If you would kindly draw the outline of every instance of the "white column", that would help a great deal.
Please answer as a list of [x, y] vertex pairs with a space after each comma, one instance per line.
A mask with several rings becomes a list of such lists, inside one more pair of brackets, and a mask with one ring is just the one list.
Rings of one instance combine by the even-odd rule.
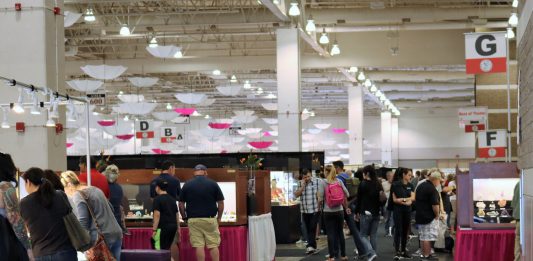
[[364, 99], [363, 86], [348, 86], [348, 113], [349, 135], [349, 153], [350, 157], [349, 162], [351, 164], [356, 164], [360, 165], [364, 164], [363, 151], [363, 126], [364, 112], [363, 103]]
[[398, 123], [399, 119], [395, 117], [391, 119], [391, 123], [392, 143], [392, 147], [391, 145], [392, 151], [392, 159], [391, 164], [394, 168], [399, 166], [399, 127]]
[[390, 112], [382, 112], [381, 115], [381, 161], [383, 165], [387, 166], [391, 166], [392, 162], [392, 120]]
[[[51, 9], [57, 5], [63, 11], [62, 1], [42, 0], [20, 0], [16, 1], [0, 1], [0, 9], [7, 9], [0, 13], [0, 35], [4, 36], [0, 42], [0, 75], [26, 83], [42, 87], [46, 86], [54, 91], [64, 92], [64, 20], [62, 15], [55, 16]], [[66, 170], [66, 130], [61, 135], [56, 135], [55, 128], [48, 128], [44, 127], [47, 120], [47, 113], [43, 110], [40, 115], [30, 115], [30, 108], [26, 108], [26, 112], [22, 114], [8, 113], [11, 129], [0, 129], [0, 152], [11, 154], [16, 164], [22, 171], [32, 166], [57, 170]], [[16, 102], [19, 93], [18, 88], [7, 86], [0, 81], [0, 104]], [[18, 134], [15, 130], [15, 122], [25, 122], [27, 131]], [[65, 116], [63, 108], [60, 108], [61, 112], [58, 122], [65, 124]], [[14, 10], [15, 2], [21, 3], [22, 11], [18, 12]], [[30, 97], [25, 97], [24, 102], [31, 102]]]
[[276, 33], [277, 35], [277, 58], [278, 106], [278, 131], [279, 151], [286, 152], [294, 152], [301, 151], [301, 117], [300, 98], [301, 94], [300, 87], [300, 52], [299, 29], [293, 28], [288, 29], [278, 29]]

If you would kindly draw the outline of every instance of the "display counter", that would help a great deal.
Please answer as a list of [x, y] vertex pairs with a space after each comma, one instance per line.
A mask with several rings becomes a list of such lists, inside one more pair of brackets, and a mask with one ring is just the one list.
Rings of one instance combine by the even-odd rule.
[[276, 243], [280, 243], [283, 244], [296, 242], [300, 237], [301, 232], [300, 230], [301, 224], [300, 211], [300, 207], [294, 195], [294, 191], [296, 191], [298, 186], [298, 181], [294, 178], [295, 172], [271, 171], [270, 174], [271, 196], [272, 214], [272, 219], [274, 226], [276, 238]]

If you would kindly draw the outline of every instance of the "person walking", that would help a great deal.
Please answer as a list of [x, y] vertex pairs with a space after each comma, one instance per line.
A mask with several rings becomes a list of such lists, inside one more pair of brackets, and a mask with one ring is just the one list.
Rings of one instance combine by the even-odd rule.
[[198, 164], [194, 169], [194, 178], [185, 183], [181, 191], [179, 199], [179, 209], [183, 218], [188, 223], [190, 236], [190, 242], [196, 253], [197, 261], [205, 261], [205, 256], [204, 248], [207, 247], [212, 261], [219, 261], [219, 247], [221, 239], [218, 224], [221, 220], [224, 209], [224, 196], [218, 184], [207, 177], [207, 169], [204, 165]]
[[[522, 254], [522, 249], [520, 241], [521, 234], [520, 233], [520, 197], [521, 199], [520, 190], [520, 181], [515, 185], [513, 197], [511, 202], [511, 206], [513, 210], [512, 216], [516, 225], [515, 231], [514, 254], [514, 261], [519, 261], [523, 258], [521, 258]], [[517, 169], [518, 175], [520, 175], [519, 169], [518, 171]]]
[[294, 197], [300, 197], [300, 207], [302, 218], [304, 222], [306, 230], [308, 237], [306, 249], [306, 254], [313, 254], [317, 253], [317, 247], [316, 240], [315, 236], [319, 217], [320, 217], [319, 213], [318, 197], [317, 196], [321, 181], [313, 176], [310, 170], [304, 170], [302, 179], [299, 183], [298, 189], [294, 193]]
[[13, 260], [33, 260], [31, 245], [25, 225], [20, 213], [20, 206], [16, 191], [18, 185], [17, 176], [17, 169], [10, 155], [8, 154], [0, 153], [0, 239], [0, 256]]
[[397, 172], [399, 180], [394, 182], [391, 188], [393, 216], [395, 229], [394, 238], [394, 244], [396, 252], [394, 259], [397, 260], [404, 258], [412, 258], [410, 254], [407, 252], [406, 247], [409, 231], [409, 227], [411, 223], [411, 207], [415, 198], [414, 188], [410, 181], [412, 177], [412, 170], [405, 168], [398, 168]]
[[66, 196], [61, 192], [55, 190], [51, 182], [44, 178], [44, 172], [39, 168], [29, 168], [23, 175], [26, 191], [30, 194], [21, 200], [20, 205], [20, 213], [28, 229], [31, 236], [32, 250], [36, 261], [46, 261], [50, 260], [59, 261], [68, 261], [77, 260], [77, 254], [69, 238], [63, 219], [63, 217], [69, 213], [69, 207], [66, 202]]
[[[106, 177], [96, 170], [96, 162], [93, 157], [90, 158], [91, 170], [91, 185], [100, 189], [104, 193], [105, 197], [109, 199], [110, 193], [108, 183]], [[87, 161], [86, 163], [87, 157], [85, 156], [80, 156], [79, 162], [80, 174], [78, 178], [79, 182], [83, 185], [87, 185]]]
[[110, 196], [109, 201], [113, 208], [113, 213], [124, 234], [128, 233], [124, 220], [124, 216], [125, 214], [122, 207], [121, 203], [124, 196], [123, 190], [120, 184], [116, 183], [120, 174], [118, 167], [115, 165], [110, 165], [106, 167], [103, 173], [107, 180], [110, 192]]
[[436, 187], [440, 185], [441, 179], [441, 174], [437, 169], [430, 171], [430, 172], [426, 182], [420, 184], [416, 190], [416, 198], [415, 205], [417, 209], [415, 219], [417, 225], [418, 223], [419, 239], [421, 243], [422, 253], [421, 260], [438, 260], [433, 256], [431, 255], [432, 241], [436, 241], [439, 233], [439, 218], [444, 218], [440, 216], [443, 210], [441, 210], [440, 197]]
[[385, 194], [387, 198], [387, 202], [383, 209], [385, 221], [385, 233], [387, 237], [392, 237], [392, 233], [393, 227], [392, 225], [393, 221], [392, 215], [393, 217], [393, 211], [389, 210], [388, 208], [390, 193], [391, 187], [393, 182], [393, 178], [394, 176], [392, 171], [387, 171], [386, 174], [386, 179], [382, 181], [382, 186]]
[[320, 183], [319, 196], [319, 206], [323, 202], [325, 202], [323, 209], [328, 241], [328, 249], [329, 255], [328, 260], [335, 260], [337, 248], [340, 249], [340, 254], [341, 260], [348, 260], [346, 252], [345, 242], [343, 229], [344, 209], [347, 209], [346, 214], [351, 214], [351, 210], [347, 206], [347, 198], [349, 194], [343, 183], [337, 179], [336, 171], [332, 169], [326, 178], [326, 182]]
[[371, 245], [373, 251], [377, 253], [377, 234], [380, 218], [380, 208], [381, 204], [380, 199], [380, 193], [383, 193], [383, 189], [381, 185], [378, 181], [374, 167], [371, 165], [363, 167], [363, 180], [359, 187], [358, 192], [356, 208], [356, 220], [360, 220], [360, 231], [362, 238], [362, 240]]
[[170, 249], [172, 257], [174, 261], [179, 261], [179, 247], [178, 245], [180, 240], [179, 221], [179, 212], [175, 199], [166, 192], [169, 183], [163, 179], [159, 179], [156, 184], [156, 193], [159, 195], [154, 199], [153, 206], [153, 238], [160, 229], [160, 249]]
[[155, 188], [156, 188], [156, 183], [161, 179], [167, 181], [168, 185], [167, 189], [167, 193], [177, 201], [178, 201], [181, 189], [180, 182], [179, 178], [174, 177], [175, 173], [175, 164], [171, 161], [166, 160], [161, 165], [161, 174], [157, 177], [154, 178], [150, 184], [150, 197], [154, 199], [157, 195]]
[[[99, 243], [100, 240], [104, 240], [107, 247], [116, 260], [120, 260], [121, 249], [122, 245], [122, 230], [114, 215], [112, 207], [110, 203], [101, 190], [95, 187], [89, 187], [82, 185], [75, 173], [71, 171], [66, 171], [61, 174], [61, 180], [67, 192], [72, 199], [74, 206], [75, 212], [81, 225], [89, 232], [93, 245]], [[86, 252], [87, 260], [94, 260], [94, 256], [98, 255], [103, 253], [96, 253], [97, 250], [93, 248]], [[100, 234], [103, 235], [103, 239], [100, 238]]]

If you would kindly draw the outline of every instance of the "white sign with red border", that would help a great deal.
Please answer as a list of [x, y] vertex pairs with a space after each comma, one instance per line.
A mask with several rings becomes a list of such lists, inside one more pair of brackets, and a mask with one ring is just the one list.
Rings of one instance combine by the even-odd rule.
[[488, 130], [486, 131], [482, 131], [478, 132], [478, 158], [501, 158], [506, 157], [507, 139], [507, 130]]
[[160, 130], [160, 137], [161, 143], [171, 143], [176, 139], [177, 135], [177, 128], [175, 127], [161, 127]]
[[465, 47], [466, 69], [466, 73], [469, 74], [497, 73], [506, 72], [507, 66], [507, 46], [506, 32], [493, 32], [489, 33], [471, 33], [465, 34]]
[[136, 121], [136, 127], [135, 125], [136, 134], [136, 138], [139, 139], [153, 139], [154, 137], [153, 122], [140, 120], [141, 121]]
[[468, 108], [462, 108], [458, 109], [459, 124], [461, 128], [464, 126], [465, 132], [474, 132], [486, 130], [487, 127], [488, 109], [487, 107], [472, 107]]

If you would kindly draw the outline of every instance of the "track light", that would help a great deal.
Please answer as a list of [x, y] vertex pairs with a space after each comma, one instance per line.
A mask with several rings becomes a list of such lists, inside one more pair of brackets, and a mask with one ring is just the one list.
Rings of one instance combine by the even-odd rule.
[[10, 128], [10, 126], [8, 120], [8, 110], [5, 106], [3, 109], [3, 120], [1, 124], [1, 128], [5, 129]]
[[509, 18], [508, 22], [510, 26], [515, 27], [518, 25], [518, 17], [516, 13], [512, 13], [510, 17]]
[[391, 101], [387, 99], [385, 99], [383, 103], [385, 106], [389, 106], [391, 103]]
[[39, 102], [35, 91], [33, 91], [32, 94], [32, 108], [30, 112], [33, 115], [39, 115], [41, 114], [39, 106]]
[[323, 28], [323, 31], [321, 37], [319, 39], [319, 43], [322, 44], [329, 44], [329, 38], [325, 30], [325, 28]]
[[379, 97], [383, 96], [383, 93], [379, 90], [377, 90], [375, 94], [376, 97], [381, 98]]
[[362, 70], [358, 75], [357, 78], [357, 80], [361, 81], [365, 81], [366, 78]]
[[158, 43], [156, 37], [154, 37], [150, 40], [149, 45], [149, 47], [152, 48], [158, 47]]
[[257, 94], [263, 94], [263, 90], [260, 86], [257, 90]]
[[340, 53], [340, 49], [338, 45], [337, 41], [335, 41], [330, 52], [331, 56], [339, 55]]
[[48, 110], [48, 119], [45, 125], [47, 127], [55, 127], [55, 122], [52, 118], [52, 115], [50, 111], [50, 107]]
[[15, 113], [20, 114], [24, 113], [25, 111], [22, 104], [23, 104], [23, 94], [22, 89], [19, 89], [19, 94], [17, 102], [13, 105], [12, 109]]
[[96, 19], [94, 15], [94, 12], [92, 8], [88, 8], [85, 13], [84, 20], [87, 22], [94, 22]]
[[211, 116], [207, 115], [203, 118], [208, 119], [210, 119], [210, 117]]
[[289, 15], [292, 16], [299, 16], [300, 14], [300, 10], [298, 6], [298, 4], [299, 3], [294, 2], [290, 3], [291, 6], [289, 10]]
[[507, 33], [506, 35], [508, 39], [513, 39], [515, 38], [515, 34], [512, 28], [507, 28]]
[[316, 27], [313, 19], [312, 16], [309, 16], [309, 20], [308, 18], [306, 26], [305, 28], [306, 32], [310, 34], [310, 33], [315, 32], [316, 32]]
[[131, 33], [129, 27], [128, 28], [127, 24], [123, 24], [121, 28], [120, 29], [119, 34], [123, 36], [129, 36]]

